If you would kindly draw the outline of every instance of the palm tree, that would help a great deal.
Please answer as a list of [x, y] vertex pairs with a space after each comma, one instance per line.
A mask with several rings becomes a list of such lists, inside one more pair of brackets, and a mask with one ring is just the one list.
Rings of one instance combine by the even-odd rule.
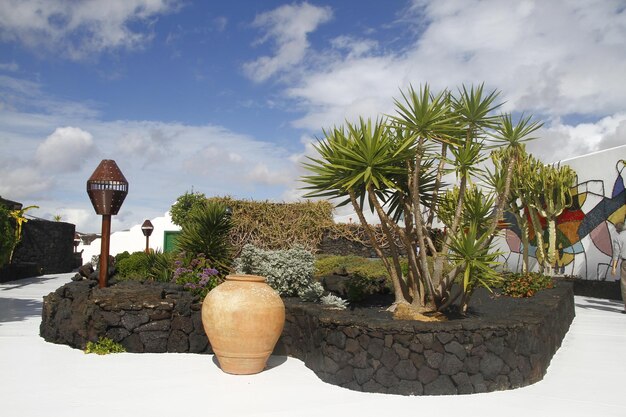
[[36, 208], [40, 206], [32, 205], [21, 209], [13, 210], [9, 212], [10, 217], [14, 220], [16, 225], [15, 230], [15, 237], [14, 244], [9, 257], [9, 263], [11, 262], [13, 257], [14, 251], [17, 246], [21, 240], [23, 224], [29, 220], [25, 216], [26, 211]]

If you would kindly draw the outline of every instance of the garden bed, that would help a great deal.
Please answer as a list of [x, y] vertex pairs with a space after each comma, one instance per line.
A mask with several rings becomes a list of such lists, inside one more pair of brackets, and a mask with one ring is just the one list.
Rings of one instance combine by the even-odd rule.
[[[471, 302], [470, 317], [436, 323], [392, 320], [388, 312], [376, 307], [339, 311], [289, 298], [285, 299], [286, 311], [285, 328], [274, 353], [299, 358], [324, 381], [355, 390], [410, 395], [464, 394], [514, 388], [530, 384], [542, 379], [574, 316], [574, 303], [571, 283], [560, 283], [556, 288], [539, 292], [536, 296], [528, 299], [494, 298], [480, 291]], [[45, 297], [40, 332], [47, 341], [64, 344], [83, 349], [87, 342], [106, 336], [122, 344], [129, 352], [185, 352], [210, 353], [211, 349], [202, 329], [199, 304], [192, 295], [174, 285], [125, 282], [103, 289], [95, 288], [95, 282], [86, 280], [67, 284]]]

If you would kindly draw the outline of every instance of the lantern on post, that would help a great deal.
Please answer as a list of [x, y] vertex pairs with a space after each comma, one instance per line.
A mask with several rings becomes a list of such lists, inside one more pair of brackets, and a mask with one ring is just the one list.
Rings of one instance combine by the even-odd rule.
[[94, 208], [97, 214], [102, 216], [101, 249], [99, 267], [99, 288], [106, 287], [108, 276], [108, 265], [110, 238], [111, 222], [111, 215], [117, 214], [128, 192], [128, 183], [124, 176], [118, 167], [114, 160], [102, 160], [87, 182], [87, 192]]
[[154, 229], [154, 227], [150, 221], [151, 220], [145, 220], [142, 225], [141, 228], [143, 234], [146, 238], [146, 246], [145, 253], [149, 253], [149, 238], [151, 235]]

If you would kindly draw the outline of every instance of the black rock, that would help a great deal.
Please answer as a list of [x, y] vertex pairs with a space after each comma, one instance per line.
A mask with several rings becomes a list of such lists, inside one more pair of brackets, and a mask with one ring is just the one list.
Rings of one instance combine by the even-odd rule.
[[452, 381], [449, 376], [445, 375], [440, 375], [439, 377], [429, 384], [424, 386], [424, 393], [427, 395], [448, 395], [457, 394], [457, 389]]

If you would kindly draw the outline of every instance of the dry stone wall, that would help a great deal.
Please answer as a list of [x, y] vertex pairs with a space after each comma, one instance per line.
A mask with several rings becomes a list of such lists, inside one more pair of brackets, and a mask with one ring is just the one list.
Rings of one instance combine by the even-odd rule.
[[[357, 311], [339, 311], [293, 299], [286, 299], [286, 325], [274, 353], [299, 358], [324, 381], [358, 391], [414, 395], [466, 394], [516, 388], [541, 380], [553, 355], [560, 345], [574, 316], [574, 303], [571, 283], [560, 283], [557, 288], [544, 291], [528, 300], [503, 300], [506, 314], [479, 316], [439, 323], [427, 323], [408, 321], [394, 321], [384, 312], [361, 314]], [[85, 280], [67, 284], [45, 297], [40, 332], [47, 341], [66, 344], [81, 349], [90, 341], [106, 336], [122, 344], [129, 352], [181, 352], [212, 353], [202, 327], [199, 301], [176, 285], [123, 282], [104, 289], [95, 288], [95, 281]], [[488, 311], [487, 304], [482, 309]]]
[[15, 264], [26, 263], [31, 263], [36, 264], [43, 274], [65, 273], [70, 272], [77, 267], [75, 258], [73, 253], [74, 249], [73, 243], [75, 228], [73, 224], [62, 222], [56, 222], [37, 219], [31, 219], [23, 225], [21, 242], [16, 247], [12, 262]]
[[438, 323], [428, 323], [367, 318], [361, 319], [345, 311], [328, 311], [290, 299], [285, 329], [278, 348], [280, 352], [301, 359], [324, 381], [359, 391], [414, 395], [466, 394], [515, 388], [531, 384], [542, 379], [553, 355], [560, 345], [574, 316], [572, 285], [564, 284], [555, 289], [541, 292], [520, 309], [509, 309], [504, 317], [487, 321], [477, 317]]
[[93, 280], [83, 280], [64, 285], [44, 298], [40, 335], [49, 342], [66, 344], [83, 350], [89, 341], [96, 341], [101, 337], [107, 337], [123, 345], [127, 351], [136, 353], [153, 352], [157, 353], [172, 352], [212, 353], [202, 326], [200, 312], [201, 305], [191, 293], [185, 291], [179, 286], [171, 284], [141, 283], [129, 280], [104, 289], [97, 288], [97, 282]]

